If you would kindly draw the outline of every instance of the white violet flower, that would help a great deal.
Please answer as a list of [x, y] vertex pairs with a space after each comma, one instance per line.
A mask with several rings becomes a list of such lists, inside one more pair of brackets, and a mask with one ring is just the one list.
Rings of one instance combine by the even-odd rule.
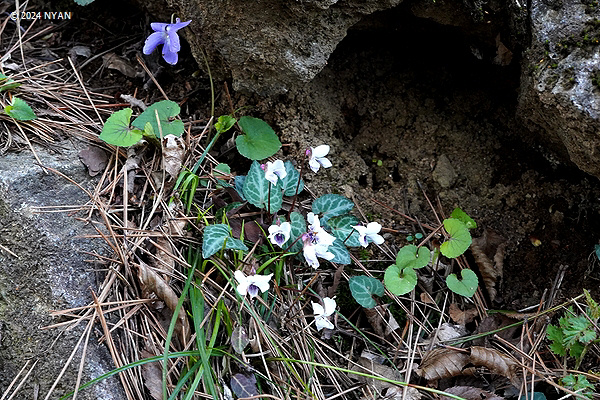
[[334, 299], [328, 297], [324, 297], [323, 302], [324, 306], [318, 303], [312, 302], [313, 311], [315, 320], [316, 329], [319, 331], [324, 328], [333, 329], [334, 327], [333, 323], [328, 319], [335, 311], [337, 305]]
[[321, 166], [325, 168], [328, 168], [332, 166], [332, 163], [325, 156], [329, 153], [330, 149], [330, 145], [321, 145], [314, 148], [310, 147], [310, 153], [309, 166], [313, 172], [317, 173]]
[[291, 225], [289, 222], [284, 222], [280, 224], [274, 224], [269, 226], [268, 231], [269, 232], [268, 239], [274, 244], [278, 245], [279, 247], [283, 247], [283, 244], [287, 242], [290, 239]]
[[367, 247], [369, 242], [373, 242], [380, 246], [384, 242], [384, 238], [378, 234], [383, 226], [377, 222], [369, 222], [366, 227], [361, 225], [352, 227], [359, 233], [359, 242], [363, 247]]
[[277, 183], [278, 179], [283, 179], [287, 176], [287, 172], [284, 164], [282, 160], [277, 160], [273, 162], [268, 161], [264, 167], [265, 174], [265, 178], [274, 185], [278, 184]]
[[242, 271], [238, 270], [234, 273], [235, 278], [238, 282], [238, 285], [236, 289], [238, 293], [242, 296], [249, 294], [252, 299], [257, 296], [260, 289], [261, 293], [267, 292], [270, 286], [269, 282], [274, 274], [264, 275], [254, 275], [246, 276]]
[[328, 251], [328, 247], [335, 241], [335, 237], [321, 228], [318, 216], [311, 212], [307, 216], [307, 220], [309, 224], [308, 228], [308, 232], [303, 235], [302, 238], [304, 245], [303, 250], [303, 254], [308, 264], [316, 269], [320, 265], [317, 257], [328, 260], [332, 260], [335, 256], [334, 254]]

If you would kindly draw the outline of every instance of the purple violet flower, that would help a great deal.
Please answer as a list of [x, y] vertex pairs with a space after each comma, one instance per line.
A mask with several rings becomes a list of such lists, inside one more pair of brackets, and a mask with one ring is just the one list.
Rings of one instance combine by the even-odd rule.
[[155, 32], [150, 35], [146, 40], [143, 49], [143, 53], [147, 55], [151, 54], [158, 46], [162, 44], [162, 54], [165, 61], [174, 66], [178, 60], [178, 53], [180, 50], [180, 41], [176, 31], [190, 24], [191, 20], [182, 23], [179, 18], [176, 18], [176, 23], [172, 24], [166, 23], [151, 23], [151, 27]]

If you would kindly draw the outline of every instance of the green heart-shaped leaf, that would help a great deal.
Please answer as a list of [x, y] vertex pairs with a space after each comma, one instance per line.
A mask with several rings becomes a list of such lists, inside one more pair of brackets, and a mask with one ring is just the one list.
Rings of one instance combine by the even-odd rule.
[[473, 296], [477, 289], [478, 285], [478, 279], [476, 274], [472, 270], [468, 269], [462, 269], [461, 274], [462, 280], [458, 280], [456, 274], [450, 274], [446, 279], [446, 283], [449, 289], [458, 294], [469, 298]]
[[386, 269], [384, 276], [384, 282], [387, 289], [392, 293], [399, 296], [406, 294], [413, 290], [416, 286], [417, 282], [417, 276], [415, 271], [410, 267], [402, 269], [396, 265], [392, 265]]
[[291, 161], [285, 161], [284, 165], [287, 173], [285, 177], [282, 181], [282, 185], [284, 192], [284, 196], [293, 196], [303, 191], [304, 185], [303, 181], [300, 177], [299, 171], [294, 167]]
[[429, 263], [431, 257], [430, 250], [425, 247], [421, 247], [417, 249], [417, 245], [406, 245], [401, 248], [398, 253], [396, 259], [396, 265], [401, 269], [408, 267], [415, 269], [421, 268], [425, 266]]
[[334, 258], [331, 261], [335, 263], [346, 265], [351, 264], [351, 259], [350, 254], [345, 245], [341, 241], [336, 239], [333, 244], [328, 247], [328, 251], [334, 254]]
[[441, 244], [440, 250], [443, 255], [450, 258], [455, 258], [463, 254], [468, 249], [471, 244], [472, 240], [471, 236], [467, 227], [464, 223], [457, 219], [453, 218], [448, 218], [443, 221], [444, 228], [450, 237], [448, 240]]
[[453, 211], [451, 215], [451, 218], [453, 218], [457, 219], [465, 224], [468, 229], [475, 229], [477, 226], [476, 222], [467, 214], [461, 209], [457, 207]]
[[294, 252], [301, 252], [303, 248], [303, 244], [302, 240], [300, 236], [307, 231], [307, 227], [306, 222], [303, 216], [299, 213], [294, 211], [290, 215], [290, 225], [291, 223], [290, 239], [288, 243], [294, 243], [291, 247], [289, 251]]
[[312, 205], [312, 212], [316, 214], [323, 214], [319, 222], [327, 228], [327, 219], [349, 213], [354, 206], [354, 203], [349, 199], [343, 196], [335, 194], [326, 194], [316, 199]]
[[349, 279], [349, 287], [353, 297], [363, 308], [372, 308], [376, 306], [376, 302], [373, 298], [372, 295], [381, 296], [384, 294], [384, 287], [380, 281], [372, 277], [362, 276], [354, 276]]
[[329, 227], [331, 228], [331, 232], [336, 238], [338, 240], [343, 243], [348, 247], [360, 247], [361, 245], [358, 239], [360, 234], [352, 227], [360, 224], [359, 221], [354, 215], [347, 214], [330, 218], [327, 222]]
[[203, 241], [202, 246], [203, 258], [207, 259], [222, 249], [247, 250], [248, 249], [241, 240], [231, 237], [231, 229], [228, 225], [222, 224], [216, 224], [214, 225], [210, 225], [205, 228], [203, 232]]
[[250, 342], [247, 334], [243, 326], [239, 325], [232, 331], [231, 342], [232, 346], [235, 352], [239, 354], [242, 354], [245, 348]]
[[23, 100], [17, 97], [13, 97], [12, 103], [4, 107], [4, 111], [10, 116], [17, 120], [23, 121], [27, 121], [36, 119], [37, 117], [30, 106]]
[[243, 184], [243, 194], [247, 201], [259, 208], [266, 208], [270, 205], [269, 213], [273, 214], [280, 210], [283, 202], [283, 194], [279, 186], [273, 186], [265, 177], [265, 173], [258, 162], [254, 161], [252, 164]]
[[[144, 130], [146, 123], [150, 123], [156, 136], [159, 137], [162, 131], [162, 137], [172, 134], [179, 137], [184, 131], [184, 123], [179, 119], [172, 119], [180, 114], [180, 108], [178, 104], [169, 100], [164, 100], [153, 104], [149, 107], [133, 121], [132, 125], [140, 130]], [[157, 122], [156, 113], [158, 111], [158, 118], [160, 122], [160, 130]]]
[[239, 124], [245, 135], [241, 135], [236, 138], [236, 147], [241, 155], [252, 160], [262, 160], [275, 154], [281, 147], [281, 143], [274, 131], [266, 122], [260, 119], [246, 116], [240, 118]]
[[140, 141], [143, 135], [141, 130], [137, 129], [129, 129], [130, 121], [133, 110], [130, 108], [126, 108], [112, 114], [105, 123], [99, 138], [107, 143], [118, 146], [128, 147], [133, 145]]

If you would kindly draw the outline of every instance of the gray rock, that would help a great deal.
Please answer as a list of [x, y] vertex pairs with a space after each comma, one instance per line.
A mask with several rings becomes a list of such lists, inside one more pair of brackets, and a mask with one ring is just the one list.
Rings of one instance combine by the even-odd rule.
[[[37, 362], [30, 375], [16, 394], [15, 399], [33, 399], [38, 391], [40, 399], [45, 397], [83, 332], [85, 322], [72, 329], [61, 332], [60, 328], [45, 330], [41, 328], [61, 321], [50, 316], [51, 311], [91, 304], [90, 290], [98, 291], [98, 281], [103, 278], [94, 273], [94, 265], [83, 260], [93, 258], [80, 252], [85, 251], [102, 251], [102, 243], [77, 237], [94, 231], [65, 213], [36, 213], [41, 207], [85, 204], [89, 199], [82, 191], [54, 173], [45, 174], [29, 151], [20, 154], [10, 153], [0, 157], [0, 244], [5, 248], [0, 250], [0, 392], [4, 392], [23, 366], [29, 361], [28, 368]], [[37, 153], [44, 165], [57, 169], [86, 187], [93, 183], [78, 158], [78, 150], [69, 145], [60, 156], [38, 148]], [[113, 369], [112, 361], [104, 345], [98, 345], [98, 331], [93, 331], [88, 344], [82, 384]], [[125, 399], [116, 378], [109, 379], [82, 392], [79, 398], [90, 399]], [[80, 349], [50, 398], [58, 398], [74, 388], [81, 355]]]
[[312, 0], [306, 1], [284, 0], [258, 0], [254, 1], [234, 0], [223, 2], [195, 0], [168, 0], [182, 19], [194, 21], [189, 27], [181, 31], [189, 43], [193, 53], [200, 66], [205, 65], [203, 49], [208, 58], [214, 77], [221, 78], [230, 73], [235, 90], [268, 95], [285, 92], [290, 88], [309, 81], [325, 66], [330, 55], [345, 36], [348, 28], [357, 22], [364, 16], [380, 10], [384, 10], [399, 4], [403, 0]]
[[432, 173], [432, 177], [441, 187], [445, 189], [449, 188], [453, 185], [455, 181], [457, 176], [455, 171], [447, 156], [441, 155], [438, 159], [434, 170]]
[[534, 131], [539, 132], [544, 142], [560, 154], [567, 157], [581, 169], [600, 178], [600, 140], [598, 136], [600, 129], [600, 95], [599, 86], [600, 55], [598, 51], [598, 40], [600, 36], [599, 13], [596, 7], [590, 7], [580, 2], [555, 0], [551, 2], [536, 0], [531, 2], [531, 45], [525, 56], [523, 66], [518, 111], [520, 118]]

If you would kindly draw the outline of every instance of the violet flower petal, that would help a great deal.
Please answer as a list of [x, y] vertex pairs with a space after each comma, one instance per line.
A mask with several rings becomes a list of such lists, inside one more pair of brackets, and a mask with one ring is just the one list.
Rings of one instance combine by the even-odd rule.
[[166, 40], [165, 33], [161, 32], [153, 32], [146, 40], [143, 48], [143, 52], [146, 56], [147, 55], [151, 54], [156, 48], [159, 44], [164, 44]]

